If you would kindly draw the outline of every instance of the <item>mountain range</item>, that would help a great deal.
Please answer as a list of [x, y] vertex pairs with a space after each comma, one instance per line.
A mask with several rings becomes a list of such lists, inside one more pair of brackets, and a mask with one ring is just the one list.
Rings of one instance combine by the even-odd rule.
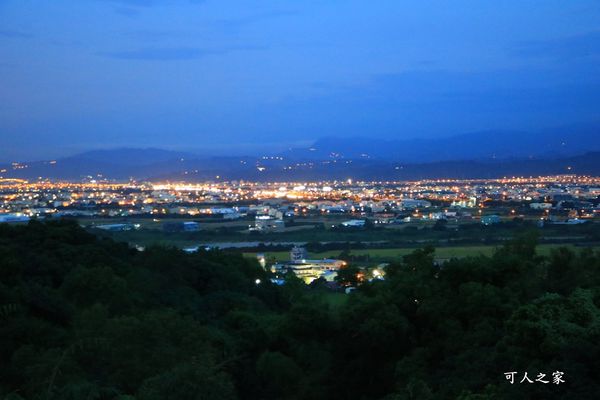
[[106, 156], [105, 160], [88, 158], [85, 153], [80, 155], [50, 162], [46, 161], [24, 164], [0, 166], [0, 170], [5, 170], [0, 175], [5, 178], [18, 178], [29, 179], [46, 178], [78, 181], [84, 178], [122, 180], [133, 178], [138, 180], [161, 181], [169, 180], [180, 181], [226, 180], [285, 181], [344, 180], [350, 178], [357, 180], [404, 180], [450, 178], [494, 178], [506, 176], [530, 176], [564, 174], [600, 175], [600, 152], [592, 152], [577, 156], [542, 159], [483, 160], [443, 161], [423, 163], [405, 163], [376, 159], [354, 159], [307, 161], [294, 161], [283, 159], [259, 159], [251, 157], [180, 158], [181, 153], [177, 153], [177, 158], [156, 162], [141, 160], [138, 164], [131, 159], [118, 159], [112, 154], [125, 154], [129, 151], [139, 154], [147, 150], [136, 149], [132, 150], [120, 149], [114, 152], [110, 150], [101, 152]]
[[309, 148], [289, 150], [285, 155], [294, 158], [320, 159], [335, 158], [370, 158], [409, 162], [429, 162], [455, 160], [482, 160], [516, 158], [546, 158], [571, 156], [593, 151], [600, 151], [600, 123], [589, 123], [568, 125], [531, 132], [519, 131], [483, 131], [439, 138], [392, 140], [379, 139], [364, 137], [344, 138], [328, 137], [318, 140]]
[[235, 180], [278, 181], [334, 179], [395, 180], [434, 178], [487, 178], [571, 173], [593, 175], [600, 175], [600, 125], [587, 124], [551, 129], [534, 133], [498, 131], [479, 132], [444, 138], [429, 139], [388, 140], [364, 138], [325, 138], [318, 140], [310, 147], [293, 149], [277, 154], [264, 155], [215, 157], [205, 154], [149, 148], [125, 148], [90, 151], [56, 160], [0, 164], [0, 176], [5, 178], [81, 180], [85, 178], [123, 180], [133, 178], [139, 180]]

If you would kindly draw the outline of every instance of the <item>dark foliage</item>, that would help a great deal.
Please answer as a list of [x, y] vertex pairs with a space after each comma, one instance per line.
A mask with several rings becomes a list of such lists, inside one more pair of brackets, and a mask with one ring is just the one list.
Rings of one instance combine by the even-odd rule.
[[[253, 261], [234, 254], [211, 251], [188, 254], [172, 248], [154, 247], [140, 253], [124, 244], [90, 235], [70, 221], [9, 227], [0, 224], [0, 399], [353, 399], [597, 399], [600, 392], [600, 254], [559, 248], [548, 258], [535, 254], [535, 236], [524, 237], [509, 243], [493, 256], [452, 260], [441, 266], [434, 264], [434, 248], [419, 249], [387, 269], [386, 280], [363, 284], [351, 295], [329, 292], [318, 285], [307, 287], [291, 277], [282, 288], [269, 284], [269, 276]], [[540, 372], [564, 371], [565, 384], [518, 384], [524, 370], [534, 377]], [[506, 371], [520, 371], [513, 386], [503, 376]]]

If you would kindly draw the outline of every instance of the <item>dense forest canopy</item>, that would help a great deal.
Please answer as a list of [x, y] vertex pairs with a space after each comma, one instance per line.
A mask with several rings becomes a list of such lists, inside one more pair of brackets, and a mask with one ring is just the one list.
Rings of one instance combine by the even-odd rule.
[[[435, 264], [433, 248], [420, 249], [387, 268], [386, 280], [362, 284], [353, 294], [331, 293], [317, 283], [309, 287], [290, 277], [284, 286], [275, 286], [256, 262], [234, 253], [209, 250], [190, 255], [174, 248], [152, 247], [140, 252], [123, 244], [91, 235], [72, 222], [62, 221], [43, 223], [33, 221], [26, 226], [0, 225], [0, 399], [187, 399], [355, 399], [359, 400], [450, 399], [597, 399], [600, 395], [600, 254], [584, 249], [578, 252], [560, 247], [548, 257], [536, 256], [534, 236], [525, 236], [501, 247], [493, 256], [453, 259], [440, 266]], [[553, 372], [563, 372], [561, 384], [553, 383]], [[517, 371], [512, 385], [504, 372]], [[550, 383], [534, 381], [543, 372]], [[526, 371], [533, 383], [520, 383]]]

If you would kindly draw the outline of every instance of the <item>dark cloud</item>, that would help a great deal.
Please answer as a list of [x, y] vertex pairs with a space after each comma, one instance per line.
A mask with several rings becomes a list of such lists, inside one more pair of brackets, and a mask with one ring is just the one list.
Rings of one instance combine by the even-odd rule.
[[518, 44], [513, 51], [514, 54], [524, 57], [549, 58], [560, 60], [566, 60], [587, 58], [600, 56], [600, 30], [563, 38], [539, 41], [525, 42]]

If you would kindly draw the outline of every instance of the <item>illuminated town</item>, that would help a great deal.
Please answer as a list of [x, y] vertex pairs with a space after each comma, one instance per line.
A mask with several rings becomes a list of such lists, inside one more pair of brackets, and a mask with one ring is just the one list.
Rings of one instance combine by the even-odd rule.
[[[321, 243], [341, 243], [351, 234], [353, 240], [367, 246], [386, 247], [391, 245], [390, 235], [412, 232], [400, 245], [411, 245], [430, 237], [420, 228], [460, 230], [476, 225], [486, 227], [520, 221], [539, 228], [592, 223], [600, 217], [600, 178], [569, 175], [530, 178], [516, 177], [492, 180], [428, 180], [405, 182], [356, 182], [351, 180], [327, 182], [285, 182], [267, 183], [245, 182], [166, 183], [89, 181], [80, 183], [68, 182], [6, 180], [0, 181], [0, 222], [23, 223], [33, 219], [48, 219], [65, 218], [76, 219], [84, 228], [112, 235], [126, 235], [119, 238], [142, 250], [149, 243], [167, 241], [189, 252], [204, 248], [244, 248], [253, 252], [262, 266], [279, 276], [291, 271], [307, 283], [320, 278], [333, 283], [339, 269], [344, 267], [345, 261], [330, 258], [312, 259], [303, 247], [310, 241], [302, 239], [314, 232], [321, 233]], [[269, 259], [257, 247], [266, 242], [286, 249], [293, 246], [289, 259]], [[385, 263], [364, 270], [373, 279], [375, 274], [381, 279]], [[373, 232], [389, 232], [381, 242], [373, 241]]]
[[250, 217], [259, 221], [261, 216], [269, 216], [275, 221], [287, 218], [345, 216], [383, 224], [446, 219], [480, 219], [493, 209], [501, 219], [518, 216], [555, 221], [566, 215], [570, 221], [591, 219], [599, 214], [600, 178], [581, 176], [563, 175], [531, 178], [508, 178], [492, 180], [427, 180], [408, 182], [355, 182], [351, 181], [255, 183], [251, 182], [163, 183], [130, 182], [124, 183], [93, 181], [82, 183], [42, 181], [32, 182], [10, 179], [0, 180], [0, 217], [7, 221], [12, 218], [77, 217], [179, 216], [196, 217], [216, 214], [227, 220], [244, 219]]

